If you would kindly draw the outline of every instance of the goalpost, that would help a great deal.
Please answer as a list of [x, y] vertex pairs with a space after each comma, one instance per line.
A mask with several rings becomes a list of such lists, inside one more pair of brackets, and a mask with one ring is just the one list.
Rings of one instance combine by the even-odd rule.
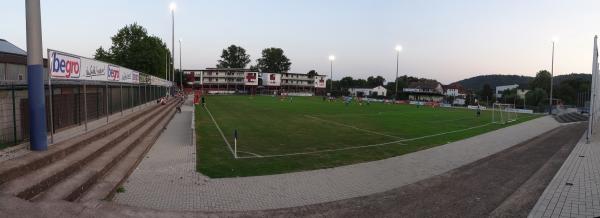
[[515, 105], [513, 104], [494, 103], [493, 105], [492, 114], [492, 123], [504, 124], [516, 121], [517, 119], [517, 114], [515, 109]]

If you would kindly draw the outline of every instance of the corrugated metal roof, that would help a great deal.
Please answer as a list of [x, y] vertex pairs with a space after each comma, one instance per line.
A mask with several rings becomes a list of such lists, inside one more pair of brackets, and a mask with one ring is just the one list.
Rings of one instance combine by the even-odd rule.
[[6, 53], [20, 55], [26, 56], [27, 54], [27, 52], [23, 50], [9, 42], [3, 39], [0, 39], [0, 53]]

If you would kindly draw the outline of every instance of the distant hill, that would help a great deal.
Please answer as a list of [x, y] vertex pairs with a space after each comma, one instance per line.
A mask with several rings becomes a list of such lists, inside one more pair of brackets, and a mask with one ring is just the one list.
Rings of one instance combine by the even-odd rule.
[[478, 90], [482, 88], [484, 84], [489, 84], [493, 88], [498, 86], [518, 84], [521, 85], [527, 85], [534, 77], [515, 75], [481, 75], [483, 76], [478, 76], [462, 80], [457, 82], [466, 88], [472, 90]]
[[[534, 77], [527, 76], [513, 75], [484, 75], [480, 76], [477, 76], [456, 82], [468, 89], [475, 90], [480, 90], [485, 83], [489, 84], [493, 88], [504, 85], [510, 85], [515, 84], [522, 85], [526, 87], [529, 83]], [[563, 80], [570, 79], [583, 80], [587, 81], [591, 81], [591, 74], [573, 73], [572, 74], [562, 75], [558, 75], [554, 77], [554, 84], [556, 85], [560, 84]]]
[[564, 80], [569, 79], [581, 80], [586, 81], [591, 81], [592, 76], [591, 74], [575, 73], [571, 73], [573, 74], [561, 75], [555, 76], [554, 80], [554, 84], [557, 85]]

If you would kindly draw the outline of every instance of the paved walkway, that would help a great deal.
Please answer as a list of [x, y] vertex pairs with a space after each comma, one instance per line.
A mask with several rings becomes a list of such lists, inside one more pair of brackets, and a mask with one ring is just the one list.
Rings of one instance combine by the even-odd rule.
[[237, 178], [211, 179], [195, 172], [195, 147], [190, 145], [191, 106], [184, 106], [182, 114], [177, 114], [145, 158], [124, 185], [126, 191], [115, 196], [114, 201], [128, 205], [171, 210], [231, 211], [271, 209], [301, 206], [345, 199], [383, 192], [440, 174], [498, 152], [539, 135], [561, 125], [552, 118], [545, 117], [460, 141], [388, 159], [328, 169], [275, 175]]
[[586, 143], [585, 134], [576, 146], [553, 179], [547, 187], [529, 215], [531, 217], [600, 217], [600, 137], [594, 138], [590, 144]]

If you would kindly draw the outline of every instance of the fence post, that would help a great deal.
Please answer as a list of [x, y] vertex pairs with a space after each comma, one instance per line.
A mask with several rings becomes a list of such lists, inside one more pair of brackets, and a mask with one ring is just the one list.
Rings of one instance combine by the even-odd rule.
[[83, 88], [84, 106], [84, 128], [87, 133], [88, 128], [87, 123], [88, 125], [88, 116], [87, 99], [87, 87], [85, 79], [83, 82]]
[[110, 114], [109, 109], [109, 96], [108, 83], [106, 83], [105, 86], [106, 105], [106, 119], [107, 123], [109, 122], [109, 118]]
[[121, 83], [120, 86], [120, 96], [121, 112], [121, 116], [123, 116], [123, 88]]
[[50, 129], [51, 127], [50, 134], [51, 132], [50, 141], [52, 145], [54, 142], [54, 128], [53, 109], [53, 89], [51, 83], [51, 76], [48, 76], [49, 97], [50, 109], [49, 113], [50, 117]]
[[133, 113], [134, 110], [134, 95], [133, 91], [134, 92], [133, 86], [131, 83], [129, 89], [131, 100], [131, 109]]
[[100, 111], [99, 113], [100, 107], [100, 98], [101, 98], [99, 94], [100, 92], [100, 87], [98, 86], [96, 86], [96, 116], [97, 114], [96, 119], [99, 119], [100, 117]]
[[16, 118], [16, 103], [15, 92], [15, 88], [14, 83], [11, 83], [12, 97], [12, 103], [13, 121], [13, 133], [14, 141], [13, 141], [16, 146], [18, 140], [17, 139], [17, 135]]

